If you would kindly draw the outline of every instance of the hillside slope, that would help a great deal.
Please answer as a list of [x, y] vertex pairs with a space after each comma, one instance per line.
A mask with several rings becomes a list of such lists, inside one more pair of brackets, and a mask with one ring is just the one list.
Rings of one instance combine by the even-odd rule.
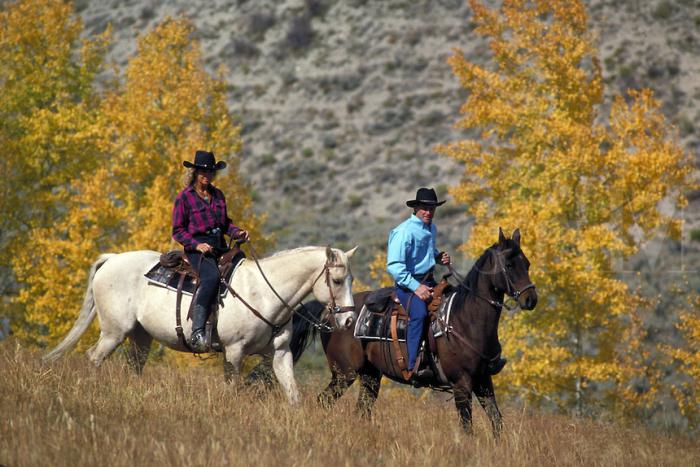
[[[242, 0], [145, 2], [118, 0], [103, 2], [82, 0], [77, 6], [89, 33], [101, 32], [111, 21], [115, 32], [111, 56], [122, 65], [135, 48], [135, 37], [166, 16], [185, 15], [195, 23], [210, 70], [226, 65], [231, 86], [231, 105], [245, 126], [242, 170], [254, 188], [257, 210], [269, 213], [269, 229], [277, 233], [278, 249], [306, 244], [362, 245], [359, 264], [385, 243], [387, 230], [410, 213], [404, 204], [420, 185], [435, 186], [442, 193], [459, 179], [461, 168], [433, 151], [435, 144], [467, 136], [452, 130], [465, 96], [444, 60], [458, 46], [473, 60], [482, 62], [489, 57], [484, 43], [473, 32], [468, 5], [461, 0], [419, 1]], [[651, 87], [664, 103], [664, 112], [678, 127], [683, 144], [697, 155], [700, 135], [693, 125], [700, 119], [700, 31], [700, 9], [691, 1], [593, 1], [588, 3], [592, 26], [598, 35], [608, 94], [632, 87]], [[458, 206], [448, 204], [438, 214], [442, 244], [453, 250], [468, 235], [469, 221]], [[700, 201], [696, 200], [684, 214], [689, 221], [687, 229], [696, 228]], [[692, 259], [698, 242], [687, 242]]]

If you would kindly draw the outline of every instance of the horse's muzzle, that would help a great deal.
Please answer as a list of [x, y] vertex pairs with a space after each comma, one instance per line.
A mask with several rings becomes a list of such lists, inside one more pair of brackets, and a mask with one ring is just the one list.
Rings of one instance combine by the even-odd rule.
[[519, 298], [518, 302], [521, 308], [527, 310], [533, 310], [536, 306], [538, 300], [537, 293], [534, 287], [532, 287], [524, 292]]

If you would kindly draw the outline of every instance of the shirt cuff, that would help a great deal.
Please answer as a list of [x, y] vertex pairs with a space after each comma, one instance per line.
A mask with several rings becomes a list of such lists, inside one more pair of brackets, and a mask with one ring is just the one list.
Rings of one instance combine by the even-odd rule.
[[419, 288], [420, 284], [415, 278], [411, 277], [411, 278], [408, 283], [408, 288], [412, 291], [414, 292]]

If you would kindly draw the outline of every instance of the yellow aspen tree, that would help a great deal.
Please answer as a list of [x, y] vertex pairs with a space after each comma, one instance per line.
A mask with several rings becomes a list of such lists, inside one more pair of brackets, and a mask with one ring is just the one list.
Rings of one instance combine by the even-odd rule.
[[[677, 373], [681, 376], [681, 380], [672, 386], [672, 394], [679, 406], [681, 412], [689, 422], [692, 428], [697, 428], [700, 423], [700, 317], [696, 311], [682, 313], [677, 327], [683, 338], [685, 346], [666, 346], [664, 350], [678, 364]], [[700, 300], [696, 295], [693, 300], [694, 310], [700, 310]]]
[[567, 0], [539, 1], [507, 0], [495, 11], [473, 0], [475, 32], [487, 38], [493, 60], [483, 67], [471, 62], [458, 49], [448, 60], [469, 96], [456, 127], [477, 132], [478, 138], [441, 145], [438, 150], [465, 164], [462, 182], [449, 190], [456, 200], [467, 205], [476, 222], [462, 250], [475, 258], [491, 245], [500, 226], [505, 230], [521, 229], [525, 252], [532, 262], [531, 276], [537, 286], [540, 299], [536, 310], [503, 317], [500, 333], [509, 362], [498, 386], [535, 402], [552, 401], [559, 406], [580, 408], [591, 401], [589, 387], [600, 383], [612, 388], [605, 396], [615, 398], [630, 382], [619, 354], [626, 350], [619, 345], [630, 322], [634, 321], [642, 301], [616, 274], [616, 262], [638, 251], [641, 242], [660, 234], [679, 238], [680, 218], [656, 208], [662, 200], [679, 210], [687, 203], [684, 194], [691, 186], [691, 157], [680, 148], [674, 130], [665, 120], [650, 90], [630, 91], [628, 95], [615, 97], [608, 115], [601, 119], [603, 84], [597, 53], [587, 24], [588, 20], [583, 2]]
[[[40, 346], [57, 343], [69, 331], [77, 317], [84, 294], [90, 265], [99, 255], [103, 246], [112, 244], [114, 232], [120, 230], [124, 221], [124, 210], [116, 204], [114, 197], [104, 195], [116, 189], [109, 173], [105, 168], [99, 168], [81, 181], [76, 181], [73, 186], [75, 194], [71, 200], [71, 207], [67, 214], [53, 225], [38, 227], [31, 231], [29, 237], [33, 248], [20, 251], [14, 267], [23, 285], [16, 301], [25, 307], [24, 325], [15, 329], [16, 335], [24, 342]], [[95, 327], [80, 343], [81, 349], [93, 343], [96, 338]]]
[[[49, 0], [21, 0], [14, 2], [4, 2], [0, 7], [0, 109], [0, 145], [3, 149], [0, 166], [3, 182], [0, 188], [0, 211], [3, 217], [0, 232], [0, 295], [15, 294], [16, 279], [10, 269], [18, 252], [35, 248], [27, 234], [31, 229], [51, 226], [60, 216], [71, 193], [68, 188], [72, 182], [97, 166], [94, 148], [96, 139], [92, 129], [99, 98], [94, 86], [94, 77], [100, 71], [110, 32], [88, 39], [81, 39], [82, 24], [69, 3]], [[11, 315], [13, 328], [21, 327], [21, 310], [4, 301], [0, 305], [0, 315]]]
[[107, 97], [100, 118], [105, 130], [103, 151], [110, 154], [110, 169], [123, 188], [114, 195], [124, 203], [125, 211], [130, 214], [126, 233], [129, 240], [122, 246], [128, 249], [147, 248], [162, 250], [174, 246], [171, 240], [171, 211], [175, 196], [183, 187], [183, 160], [191, 160], [197, 148], [213, 151], [219, 159], [226, 161], [229, 167], [213, 182], [226, 193], [229, 212], [234, 222], [250, 231], [253, 240], [262, 252], [270, 242], [261, 232], [262, 218], [253, 214], [251, 192], [239, 175], [237, 154], [241, 148], [240, 129], [227, 105], [224, 78], [214, 78], [205, 71], [200, 44], [192, 38], [193, 26], [185, 19], [166, 19], [151, 32], [139, 38], [137, 54], [128, 62], [123, 88]]
[[107, 91], [94, 122], [100, 164], [99, 168], [71, 186], [72, 196], [65, 215], [59, 222], [32, 230], [28, 237], [33, 244], [41, 246], [43, 253], [37, 256], [31, 251], [20, 252], [14, 264], [25, 286], [17, 301], [26, 309], [27, 331], [20, 336], [41, 346], [56, 344], [78, 315], [88, 269], [100, 253], [144, 249], [165, 250], [171, 248], [171, 212], [175, 196], [182, 187], [183, 161], [192, 159], [196, 149], [203, 148], [214, 151], [218, 158], [228, 162], [229, 168], [214, 181], [228, 196], [231, 217], [239, 225], [249, 230], [258, 250], [265, 251], [270, 240], [260, 232], [262, 219], [252, 212], [252, 200], [249, 189], [238, 175], [236, 154], [240, 148], [240, 128], [227, 106], [223, 81], [212, 77], [205, 71], [200, 46], [191, 37], [194, 28], [185, 20], [167, 19], [139, 38], [137, 52], [129, 61], [122, 84]]
[[375, 255], [370, 264], [370, 278], [376, 283], [378, 287], [386, 287], [394, 285], [394, 280], [388, 272], [387, 269], [387, 256], [386, 251], [378, 251]]

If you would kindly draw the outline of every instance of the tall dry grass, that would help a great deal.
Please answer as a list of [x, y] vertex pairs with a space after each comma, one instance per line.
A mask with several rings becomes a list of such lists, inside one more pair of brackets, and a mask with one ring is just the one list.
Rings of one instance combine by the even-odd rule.
[[264, 394], [225, 385], [219, 369], [206, 368], [182, 369], [160, 364], [149, 365], [141, 378], [132, 374], [121, 356], [113, 356], [98, 370], [89, 365], [84, 355], [73, 354], [53, 364], [42, 364], [38, 353], [23, 349], [12, 342], [0, 342], [0, 464], [11, 466], [66, 465], [144, 466], [149, 465], [422, 465], [689, 465], [700, 465], [700, 450], [695, 439], [663, 434], [640, 428], [504, 407], [506, 430], [500, 442], [495, 442], [481, 409], [475, 409], [475, 434], [469, 438], [461, 431], [452, 402], [422, 392], [384, 386], [371, 421], [356, 418], [353, 412], [357, 390], [352, 390], [332, 411], [322, 410], [313, 400], [326, 381], [319, 377], [300, 376], [303, 403], [298, 407], [289, 407], [279, 392]]

